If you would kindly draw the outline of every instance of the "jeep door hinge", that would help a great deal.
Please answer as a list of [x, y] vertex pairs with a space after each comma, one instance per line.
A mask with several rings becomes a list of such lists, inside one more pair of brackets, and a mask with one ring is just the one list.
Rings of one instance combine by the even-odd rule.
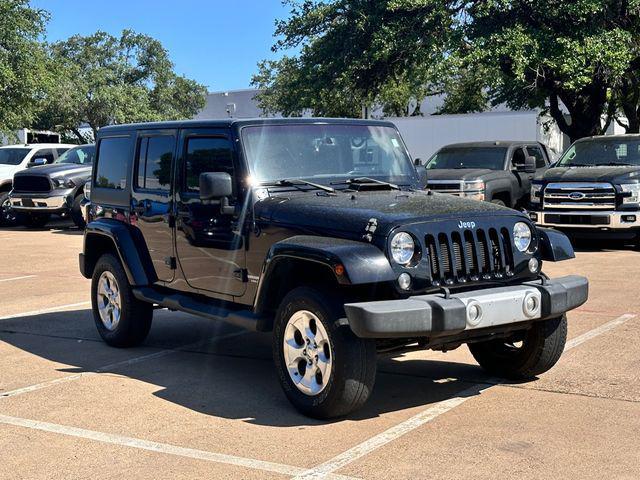
[[166, 257], [164, 261], [167, 266], [172, 270], [176, 270], [177, 268], [177, 264], [176, 257]]
[[167, 222], [168, 220], [168, 227], [171, 228], [175, 228], [176, 224], [176, 219], [174, 215], [173, 214], [169, 214], [168, 217]]
[[236, 279], [243, 282], [243, 283], [247, 283], [248, 281], [248, 270], [246, 269], [235, 269], [233, 273], [235, 279]]

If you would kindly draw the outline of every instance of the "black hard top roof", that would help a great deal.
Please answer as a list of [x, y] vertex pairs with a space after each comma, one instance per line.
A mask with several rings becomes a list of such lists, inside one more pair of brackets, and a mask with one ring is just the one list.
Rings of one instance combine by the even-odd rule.
[[450, 144], [443, 147], [441, 149], [456, 148], [507, 148], [516, 145], [523, 145], [540, 144], [536, 141], [520, 141], [510, 140], [508, 141], [485, 141], [471, 142]]
[[384, 126], [389, 126], [394, 127], [393, 123], [386, 121], [364, 119], [326, 118], [268, 118], [240, 119], [228, 118], [226, 119], [196, 120], [190, 120], [159, 122], [138, 123], [107, 126], [100, 129], [100, 134], [121, 132], [126, 131], [145, 129], [169, 129], [192, 128], [221, 128], [240, 127], [249, 125], [318, 124], [355, 125]]

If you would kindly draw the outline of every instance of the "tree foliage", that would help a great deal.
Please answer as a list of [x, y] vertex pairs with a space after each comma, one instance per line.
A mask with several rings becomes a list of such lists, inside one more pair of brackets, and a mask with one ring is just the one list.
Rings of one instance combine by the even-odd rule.
[[32, 120], [35, 110], [36, 101], [41, 98], [46, 88], [46, 74], [44, 50], [39, 40], [48, 17], [44, 11], [30, 7], [28, 0], [0, 0], [0, 130], [6, 132], [25, 126]]
[[52, 44], [49, 49], [49, 66], [56, 80], [42, 104], [38, 126], [63, 131], [73, 131], [81, 140], [85, 140], [78, 127], [85, 125], [92, 129], [94, 136], [99, 128], [108, 124], [189, 118], [196, 114], [205, 104], [207, 91], [205, 86], [174, 73], [172, 63], [160, 42], [148, 36], [125, 30], [119, 38], [101, 31], [89, 36], [74, 36], [65, 41]]
[[603, 115], [607, 123], [621, 111], [627, 114], [630, 129], [637, 131], [640, 126], [640, 52], [638, 46], [640, 30], [640, 0], [375, 0], [284, 0], [291, 8], [290, 17], [277, 23], [274, 50], [299, 49], [299, 55], [261, 64], [253, 83], [264, 91], [257, 97], [266, 111], [296, 114], [307, 108], [322, 114], [358, 116], [363, 105], [379, 105], [393, 114], [413, 114], [405, 105], [428, 94], [443, 92], [448, 95], [441, 111], [452, 113], [484, 110], [488, 105], [504, 103], [513, 108], [539, 108], [549, 112], [563, 131], [573, 139], [603, 132]]

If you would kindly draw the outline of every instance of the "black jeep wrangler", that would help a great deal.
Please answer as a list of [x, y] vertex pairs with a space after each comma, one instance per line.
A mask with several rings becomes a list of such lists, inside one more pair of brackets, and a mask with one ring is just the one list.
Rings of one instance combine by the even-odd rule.
[[550, 163], [548, 150], [545, 145], [537, 142], [508, 141], [452, 144], [444, 147], [434, 154], [425, 164], [428, 174], [428, 188], [443, 193], [447, 193], [476, 200], [483, 200], [500, 205], [516, 208], [528, 206], [532, 179], [536, 173], [542, 173], [548, 168]]
[[111, 126], [100, 130], [92, 180], [91, 204], [79, 269], [92, 281], [93, 315], [100, 334], [108, 344], [124, 348], [143, 342], [150, 328], [154, 306], [182, 311], [260, 331], [273, 331], [274, 360], [285, 395], [301, 412], [321, 419], [343, 415], [360, 407], [372, 392], [376, 371], [376, 352], [413, 349], [450, 350], [467, 343], [477, 361], [490, 373], [511, 378], [531, 378], [548, 370], [559, 360], [567, 336], [566, 312], [587, 301], [588, 283], [584, 277], [572, 276], [552, 280], [541, 274], [542, 260], [557, 261], [574, 257], [571, 245], [563, 233], [536, 228], [524, 214], [502, 207], [423, 190], [415, 167], [396, 128], [391, 123], [359, 120], [285, 119], [227, 120]]

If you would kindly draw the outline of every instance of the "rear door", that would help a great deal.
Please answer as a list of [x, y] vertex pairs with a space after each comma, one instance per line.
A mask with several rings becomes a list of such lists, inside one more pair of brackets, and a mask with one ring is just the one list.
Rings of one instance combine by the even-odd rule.
[[200, 199], [199, 178], [201, 173], [210, 172], [225, 172], [230, 174], [234, 182], [234, 192], [231, 198], [227, 199], [230, 205], [240, 205], [235, 146], [230, 131], [223, 129], [185, 129], [181, 134], [180, 149], [180, 156], [176, 169], [176, 249], [179, 264], [190, 288], [217, 293], [223, 296], [241, 296], [246, 289], [245, 269], [245, 253], [241, 231], [243, 218], [242, 214], [231, 214], [223, 212], [219, 201], [204, 201]]
[[135, 222], [143, 236], [159, 281], [168, 282], [173, 281], [175, 270], [175, 261], [173, 245], [173, 234], [172, 230], [173, 220], [171, 209], [171, 176], [177, 141], [177, 130], [172, 130], [138, 131], [133, 179], [132, 200], [132, 213]]

